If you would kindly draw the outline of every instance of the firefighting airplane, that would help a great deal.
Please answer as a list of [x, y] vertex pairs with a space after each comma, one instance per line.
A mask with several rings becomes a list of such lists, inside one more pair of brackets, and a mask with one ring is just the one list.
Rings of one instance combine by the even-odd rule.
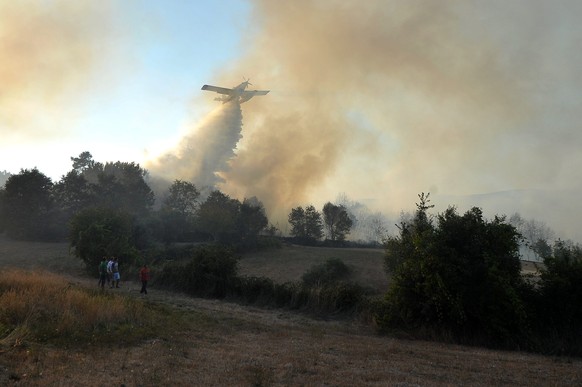
[[253, 84], [249, 83], [250, 79], [246, 79], [246, 80], [237, 86], [232, 88], [226, 88], [209, 85], [203, 85], [201, 90], [213, 91], [220, 94], [224, 94], [224, 96], [215, 98], [215, 100], [224, 102], [223, 104], [232, 100], [238, 101], [240, 103], [246, 102], [253, 97], [256, 96], [266, 95], [271, 90], [246, 90], [247, 86]]

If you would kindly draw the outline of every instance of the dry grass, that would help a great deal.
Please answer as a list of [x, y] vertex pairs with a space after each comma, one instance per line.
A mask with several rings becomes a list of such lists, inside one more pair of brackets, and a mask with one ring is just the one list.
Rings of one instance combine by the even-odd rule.
[[126, 298], [96, 290], [89, 290], [70, 283], [62, 276], [47, 272], [29, 272], [13, 269], [4, 272], [0, 279], [0, 344], [6, 347], [29, 342], [46, 342], [66, 344], [73, 342], [86, 343], [100, 340], [95, 335], [103, 334], [114, 335], [120, 326], [149, 324], [146, 310], [142, 304]]
[[[453, 386], [461, 385], [482, 386], [562, 386], [582, 384], [582, 359], [553, 358], [516, 352], [505, 352], [427, 342], [400, 340], [376, 335], [369, 327], [354, 321], [315, 320], [297, 313], [280, 310], [267, 310], [212, 300], [197, 299], [152, 288], [146, 305], [165, 305], [182, 318], [183, 323], [152, 338], [130, 345], [120, 345], [115, 341], [101, 345], [65, 348], [38, 344], [4, 347], [0, 349], [0, 385], [25, 385], [29, 386], [64, 385], [102, 386], [109, 385], [144, 386], [172, 385], [181, 386], [281, 386], [285, 385], [360, 386]], [[123, 283], [123, 297], [140, 298], [138, 284]], [[78, 283], [96, 288], [96, 281], [78, 277]], [[0, 264], [5, 264], [5, 257], [0, 254]], [[62, 259], [59, 252], [55, 252], [55, 259]], [[22, 253], [29, 261], [35, 257]]]

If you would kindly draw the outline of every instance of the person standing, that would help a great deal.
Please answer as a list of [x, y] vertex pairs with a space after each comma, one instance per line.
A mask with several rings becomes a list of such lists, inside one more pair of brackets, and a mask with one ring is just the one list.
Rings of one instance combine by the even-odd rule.
[[113, 275], [111, 287], [119, 288], [120, 276], [119, 270], [118, 259], [119, 258], [115, 257], [113, 259], [112, 269], [112, 273]]
[[147, 285], [150, 278], [150, 271], [146, 264], [144, 264], [142, 268], [139, 271], [139, 277], [142, 284], [142, 288], [141, 289], [140, 294], [142, 293], [147, 295]]
[[107, 272], [108, 276], [107, 281], [109, 287], [112, 288], [113, 286], [113, 273], [112, 269], [114, 261], [113, 257], [110, 257], [108, 262], [107, 263]]
[[105, 282], [109, 280], [108, 279], [107, 266], [107, 260], [105, 256], [104, 255], [98, 267], [99, 273], [99, 286], [104, 290]]

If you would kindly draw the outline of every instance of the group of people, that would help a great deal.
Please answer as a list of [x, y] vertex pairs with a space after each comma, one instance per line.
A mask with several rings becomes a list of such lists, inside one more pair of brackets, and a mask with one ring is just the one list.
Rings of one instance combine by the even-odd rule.
[[[110, 288], [119, 288], [120, 278], [118, 258], [112, 256], [109, 260], [104, 256], [98, 267], [99, 271], [99, 286], [104, 290], [106, 282]], [[147, 294], [147, 285], [150, 278], [150, 271], [145, 263], [139, 271], [139, 276], [142, 286], [140, 293], [143, 294]]]
[[106, 282], [110, 288], [119, 288], [120, 277], [118, 259], [115, 257], [111, 257], [109, 260], [104, 256], [99, 266], [99, 285], [103, 290]]

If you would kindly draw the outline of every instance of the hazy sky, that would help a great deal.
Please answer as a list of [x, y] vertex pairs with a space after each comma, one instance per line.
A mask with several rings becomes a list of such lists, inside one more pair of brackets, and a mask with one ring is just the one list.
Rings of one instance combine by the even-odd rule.
[[[243, 126], [230, 166], [221, 172], [219, 188], [236, 197], [259, 196], [272, 216], [285, 217], [291, 206], [324, 203], [342, 193], [375, 209], [393, 214], [414, 208], [418, 193], [430, 191], [439, 210], [452, 203], [463, 210], [472, 205], [482, 206], [487, 214], [519, 212], [525, 217], [545, 221], [562, 236], [582, 240], [581, 207], [576, 195], [582, 187], [582, 24], [582, 2], [575, 0], [436, 1], [428, 0], [376, 1], [304, 0], [283, 2], [263, 0], [187, 1], [66, 1], [48, 0], [26, 1], [0, 0], [0, 169], [15, 173], [21, 168], [37, 167], [56, 181], [71, 168], [70, 158], [88, 149], [97, 161], [135, 161], [145, 165], [160, 154], [171, 154], [185, 138], [203, 138], [201, 126], [218, 106], [210, 93], [199, 90], [206, 83], [232, 87], [248, 76], [256, 88], [271, 89], [271, 93], [242, 104]], [[197, 140], [187, 146], [195, 154], [197, 143], [207, 144]]]

